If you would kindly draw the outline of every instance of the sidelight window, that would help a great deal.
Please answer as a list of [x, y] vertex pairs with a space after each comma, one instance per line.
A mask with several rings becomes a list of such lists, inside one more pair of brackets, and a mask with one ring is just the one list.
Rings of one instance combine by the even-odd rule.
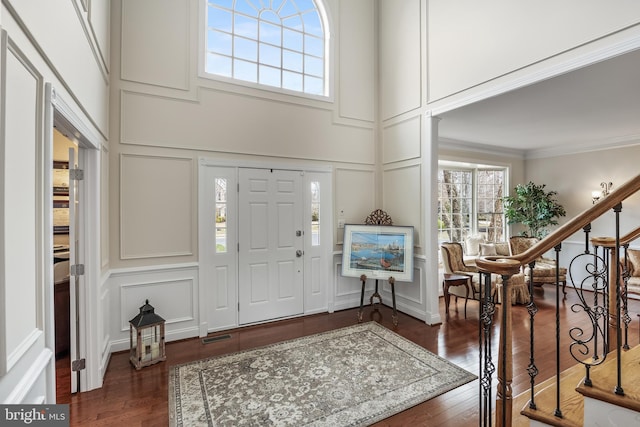
[[215, 178], [215, 199], [216, 203], [215, 208], [215, 231], [216, 253], [227, 253], [227, 179], [223, 178]]

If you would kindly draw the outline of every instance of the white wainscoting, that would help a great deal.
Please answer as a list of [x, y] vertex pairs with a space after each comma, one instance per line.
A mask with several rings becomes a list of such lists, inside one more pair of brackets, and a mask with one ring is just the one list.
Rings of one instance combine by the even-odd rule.
[[139, 307], [143, 305], [147, 299], [154, 308], [156, 313], [165, 319], [166, 323], [165, 338], [167, 342], [187, 338], [199, 336], [199, 308], [198, 265], [193, 263], [175, 265], [155, 266], [140, 268], [113, 270], [110, 279], [112, 294], [113, 314], [111, 328], [111, 352], [129, 349], [129, 321], [139, 313]]
[[[397, 310], [422, 320], [426, 320], [427, 303], [426, 298], [425, 272], [425, 258], [420, 256], [414, 256], [414, 275], [413, 282], [395, 282], [396, 306]], [[342, 262], [342, 253], [334, 253], [333, 268], [334, 284], [334, 310], [341, 310], [350, 308], [359, 307], [362, 287], [361, 281], [357, 278], [341, 276]], [[384, 305], [392, 307], [392, 299], [391, 288], [388, 281], [379, 280], [378, 290], [382, 298]], [[375, 289], [375, 279], [367, 279], [364, 296], [365, 316], [369, 315], [366, 310], [369, 305], [370, 298]]]

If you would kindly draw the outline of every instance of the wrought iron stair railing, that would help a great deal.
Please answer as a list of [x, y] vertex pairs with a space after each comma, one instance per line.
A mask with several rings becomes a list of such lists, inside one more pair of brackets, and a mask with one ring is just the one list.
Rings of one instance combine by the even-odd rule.
[[[511, 290], [510, 279], [526, 266], [533, 268], [537, 259], [550, 251], [554, 251], [556, 262], [556, 320], [555, 328], [556, 340], [555, 353], [556, 405], [553, 415], [559, 419], [563, 419], [563, 409], [561, 404], [560, 335], [566, 333], [571, 341], [569, 349], [574, 359], [585, 366], [585, 386], [591, 383], [591, 369], [604, 362], [610, 351], [615, 351], [619, 362], [621, 352], [628, 347], [628, 326], [631, 319], [628, 312], [625, 262], [628, 245], [640, 236], [640, 227], [620, 237], [620, 224], [623, 202], [640, 190], [640, 174], [613, 191], [609, 195], [561, 226], [528, 250], [520, 254], [508, 257], [492, 256], [480, 258], [476, 262], [487, 291], [481, 303], [479, 336], [480, 354], [480, 425], [512, 426], [513, 416], [513, 399], [511, 385], [513, 376], [511, 304], [503, 303], [500, 310], [500, 330], [496, 370], [491, 345], [495, 308], [494, 296], [489, 292], [492, 273], [501, 275], [503, 281], [501, 301], [508, 302]], [[590, 322], [567, 326], [564, 332], [560, 320], [560, 298], [559, 273], [562, 243], [578, 232], [584, 233], [585, 250], [570, 261], [567, 274], [568, 288], [578, 294], [579, 303], [572, 305], [572, 311], [583, 313]], [[530, 378], [530, 391], [529, 408], [536, 411], [535, 389], [538, 372], [535, 359], [535, 316], [538, 310], [534, 296], [533, 277], [529, 280], [530, 300], [527, 306], [530, 321], [530, 359], [527, 371]], [[611, 213], [615, 216], [615, 224], [611, 231], [612, 237], [590, 237], [591, 225], [595, 220]], [[617, 384], [613, 393], [624, 395], [622, 367], [618, 361]], [[497, 377], [495, 408], [492, 404], [492, 387], [494, 373]]]

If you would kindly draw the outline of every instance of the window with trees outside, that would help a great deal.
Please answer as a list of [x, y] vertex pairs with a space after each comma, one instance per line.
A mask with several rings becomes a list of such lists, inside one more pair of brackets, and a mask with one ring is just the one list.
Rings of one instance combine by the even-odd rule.
[[467, 168], [444, 167], [440, 166], [438, 173], [438, 215], [439, 241], [465, 242], [466, 237], [480, 235], [488, 242], [500, 242], [505, 241], [505, 222], [502, 201], [504, 193], [506, 169], [502, 168], [479, 167]]
[[327, 21], [321, 2], [312, 0], [207, 0], [206, 5], [206, 19], [204, 72], [209, 75], [225, 77], [249, 83], [284, 89], [311, 95], [328, 96], [327, 71], [328, 34]]

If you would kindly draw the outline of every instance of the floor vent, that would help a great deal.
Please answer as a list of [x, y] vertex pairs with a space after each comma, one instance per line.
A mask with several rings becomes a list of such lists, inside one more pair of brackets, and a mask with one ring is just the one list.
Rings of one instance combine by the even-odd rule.
[[227, 334], [225, 335], [223, 335], [211, 337], [207, 337], [202, 339], [202, 343], [205, 344], [213, 343], [219, 341], [231, 338], [231, 335]]

